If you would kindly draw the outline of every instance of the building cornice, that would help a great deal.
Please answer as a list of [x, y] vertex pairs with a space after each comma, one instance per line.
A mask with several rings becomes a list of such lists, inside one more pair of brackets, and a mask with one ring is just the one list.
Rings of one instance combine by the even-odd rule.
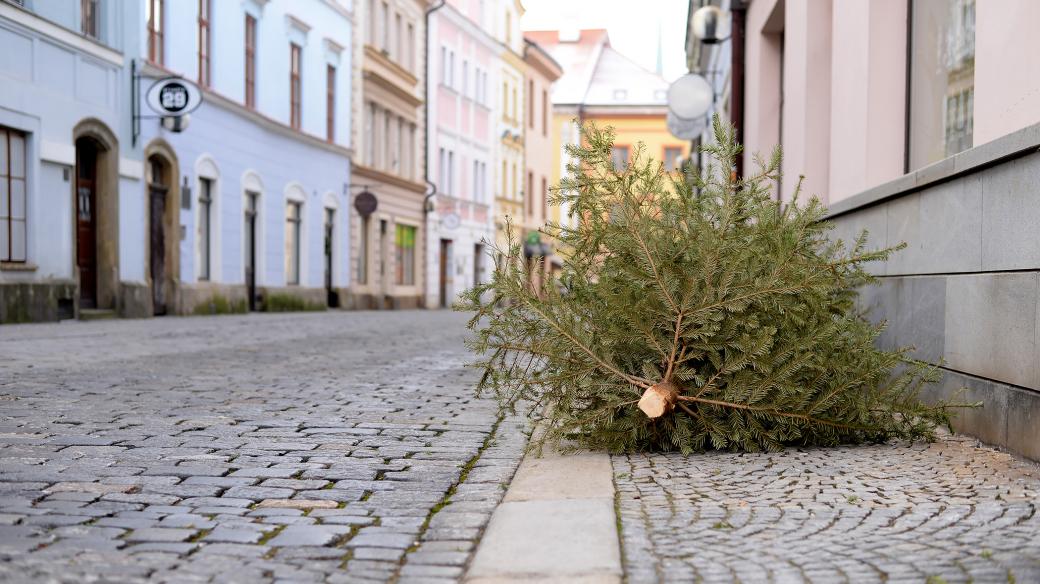
[[377, 182], [395, 186], [410, 191], [418, 193], [425, 193], [426, 187], [424, 184], [412, 181], [384, 171], [356, 163], [352, 163], [352, 173], [355, 178], [354, 182], [364, 184], [364, 181], [356, 180], [356, 177], [367, 178]]
[[[392, 60], [380, 50], [366, 44], [365, 47], [365, 58], [370, 59], [382, 65], [400, 77], [400, 81], [404, 81], [403, 85], [413, 89], [419, 85], [419, 79], [409, 71]], [[380, 71], [371, 67], [364, 67], [365, 71], [370, 71], [376, 73]], [[394, 79], [386, 79], [393, 84]]]
[[536, 70], [546, 77], [550, 81], [554, 81], [560, 78], [563, 73], [563, 69], [544, 49], [535, 42], [525, 39], [525, 46], [524, 59], [529, 67]]
[[0, 0], [0, 19], [7, 20], [46, 35], [59, 42], [69, 47], [90, 55], [121, 68], [124, 64], [124, 54], [91, 38], [50, 21], [11, 3]]
[[340, 4], [335, 0], [322, 0], [324, 4], [337, 13], [345, 18], [353, 20], [353, 12]]
[[[266, 129], [307, 144], [352, 159], [354, 152], [352, 148], [322, 139], [297, 129], [267, 116], [207, 87], [198, 86], [204, 97], [203, 102], [208, 103], [242, 117]], [[180, 75], [147, 61], [141, 60], [141, 75], [146, 77], [155, 78]]]

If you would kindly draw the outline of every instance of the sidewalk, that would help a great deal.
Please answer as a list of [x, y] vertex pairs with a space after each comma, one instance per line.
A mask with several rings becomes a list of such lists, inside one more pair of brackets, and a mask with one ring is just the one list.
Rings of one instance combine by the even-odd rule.
[[[1036, 465], [980, 445], [970, 438], [947, 435], [934, 444], [895, 444], [823, 449], [790, 449], [780, 453], [740, 454], [713, 452], [686, 457], [676, 454], [644, 454], [612, 457], [614, 489], [602, 454], [525, 459], [503, 504], [497, 509], [468, 573], [467, 582], [618, 582], [621, 564], [626, 582], [922, 583], [926, 584], [1040, 582], [1040, 518], [1035, 514], [1040, 495], [1040, 472]], [[616, 546], [607, 543], [613, 513], [601, 519], [587, 499], [566, 500], [573, 492], [603, 503], [608, 491], [615, 497], [623, 561], [619, 562]], [[515, 502], [541, 496], [556, 501], [522, 511]]]

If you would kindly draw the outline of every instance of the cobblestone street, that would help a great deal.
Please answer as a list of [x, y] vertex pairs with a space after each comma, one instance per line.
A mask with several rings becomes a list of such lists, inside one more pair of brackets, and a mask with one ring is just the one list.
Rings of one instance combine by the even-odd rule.
[[463, 370], [462, 317], [444, 311], [229, 316], [17, 326], [0, 329], [0, 530], [0, 579], [7, 581], [347, 582], [376, 581], [426, 582], [457, 581], [521, 457], [526, 438], [522, 421], [499, 418], [494, 402], [472, 398], [475, 371]]
[[863, 446], [832, 449], [793, 449], [777, 454], [707, 453], [685, 459], [678, 455], [614, 456], [613, 463], [622, 519], [624, 566], [629, 582], [715, 582], [912, 583], [927, 584], [1040, 582], [1040, 523], [1035, 507], [1040, 493], [1040, 474], [1034, 465], [982, 446], [965, 437], [949, 437], [933, 444]]

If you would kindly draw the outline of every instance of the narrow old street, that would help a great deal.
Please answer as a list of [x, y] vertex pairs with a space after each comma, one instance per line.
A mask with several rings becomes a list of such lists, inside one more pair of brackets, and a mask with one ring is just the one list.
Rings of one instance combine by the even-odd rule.
[[[119, 320], [5, 327], [0, 332], [0, 571], [0, 582], [57, 582], [460, 582], [523, 457], [528, 423], [515, 417], [500, 418], [495, 402], [472, 396], [477, 373], [465, 367], [463, 316], [445, 311], [400, 311]], [[547, 481], [573, 493], [576, 482], [613, 483], [620, 526], [619, 553], [590, 561], [618, 565], [603, 581], [660, 582], [894, 582], [919, 583], [1040, 582], [1040, 522], [1036, 514], [1040, 477], [1036, 465], [959, 436], [947, 436], [935, 444], [894, 444], [753, 454], [707, 453], [686, 458], [673, 454], [613, 455], [597, 477], [566, 461]], [[580, 546], [591, 536], [561, 523], [556, 533], [520, 533], [505, 550], [547, 538]], [[549, 569], [575, 570], [577, 556]], [[510, 497], [521, 501], [530, 495], [530, 482]], [[542, 573], [529, 581], [559, 581]]]
[[275, 580], [340, 582], [457, 579], [521, 457], [526, 437], [516, 419], [500, 421], [495, 403], [473, 398], [474, 372], [463, 368], [462, 317], [449, 312], [334, 313], [117, 321], [5, 327], [0, 334], [0, 558], [0, 581], [177, 581], [254, 582]]

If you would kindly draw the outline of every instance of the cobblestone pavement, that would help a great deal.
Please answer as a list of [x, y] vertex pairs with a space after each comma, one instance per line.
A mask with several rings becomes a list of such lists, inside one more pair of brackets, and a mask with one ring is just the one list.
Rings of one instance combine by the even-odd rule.
[[706, 453], [684, 459], [681, 455], [615, 456], [613, 460], [621, 516], [624, 563], [629, 582], [807, 582], [1020, 583], [1040, 583], [1040, 517], [1036, 516], [1040, 477], [1037, 467], [962, 437], [947, 437], [934, 444], [897, 444], [829, 449], [794, 449], [775, 454]]
[[430, 311], [228, 316], [0, 327], [0, 579], [7, 581], [114, 582], [167, 582], [364, 581], [437, 582], [457, 580], [519, 461], [526, 440], [523, 420], [500, 418], [493, 402], [472, 398], [475, 372], [463, 369], [462, 316]]

